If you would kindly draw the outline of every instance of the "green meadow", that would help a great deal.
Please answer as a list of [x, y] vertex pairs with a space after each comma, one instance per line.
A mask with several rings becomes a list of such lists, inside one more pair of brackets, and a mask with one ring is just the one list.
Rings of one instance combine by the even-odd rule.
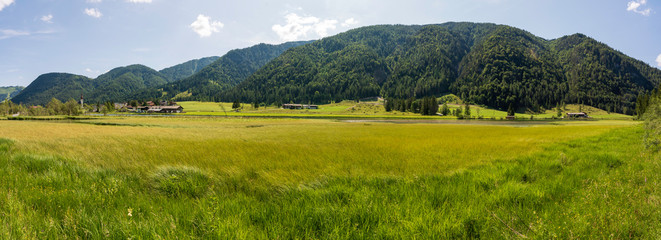
[[616, 120], [509, 124], [431, 123], [423, 121], [355, 122], [327, 119], [188, 117], [133, 117], [103, 117], [85, 120], [37, 121], [0, 121], [0, 232], [5, 239], [77, 238], [198, 239], [342, 239], [553, 238], [567, 239], [600, 238], [616, 239], [635, 238], [656, 239], [660, 238], [661, 196], [657, 186], [661, 182], [659, 156], [644, 149], [642, 142], [643, 129], [637, 122]]
[[[456, 119], [456, 116], [424, 116], [415, 113], [394, 111], [390, 112], [386, 112], [383, 106], [383, 101], [365, 101], [357, 102], [348, 100], [337, 103], [319, 105], [319, 109], [304, 109], [298, 110], [282, 109], [278, 106], [262, 106], [255, 108], [250, 104], [242, 104], [240, 109], [236, 112], [232, 107], [232, 103], [197, 102], [191, 101], [177, 103], [183, 107], [185, 112], [179, 115], [200, 116], [232, 116], [255, 117], [282, 117], [305, 118], [327, 118], [331, 119], [344, 118], [362, 118], [403, 119]], [[608, 120], [632, 120], [632, 116], [615, 113], [611, 113], [600, 109], [588, 106], [582, 106], [575, 104], [569, 104], [564, 107], [562, 116], [567, 112], [585, 112], [590, 115], [593, 119]], [[477, 119], [502, 120], [507, 116], [507, 112], [476, 105], [470, 105], [471, 111], [471, 118]], [[557, 118], [557, 109], [551, 109], [540, 113], [519, 113], [515, 114], [517, 119], [521, 120], [538, 119], [536, 120]], [[451, 110], [464, 109], [465, 105], [455, 103], [451, 103], [447, 105]]]

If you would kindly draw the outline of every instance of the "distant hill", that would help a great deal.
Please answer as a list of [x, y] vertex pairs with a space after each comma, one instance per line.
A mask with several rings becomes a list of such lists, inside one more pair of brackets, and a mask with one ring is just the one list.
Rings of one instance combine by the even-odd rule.
[[123, 101], [131, 100], [127, 96], [136, 91], [147, 88], [151, 88], [162, 85], [169, 82], [169, 79], [164, 75], [151, 68], [138, 64], [124, 67], [119, 67], [97, 77], [94, 82], [95, 89], [88, 98], [90, 102]]
[[189, 77], [215, 61], [221, 57], [215, 56], [211, 56], [213, 57], [208, 57], [199, 59], [191, 60], [184, 63], [163, 69], [158, 71], [172, 81], [177, 81]]
[[145, 89], [131, 97], [139, 99], [160, 98], [169, 98], [177, 100], [189, 100], [212, 101], [219, 99], [222, 92], [234, 86], [242, 81], [273, 59], [277, 57], [290, 48], [303, 45], [312, 41], [302, 41], [300, 42], [290, 42], [278, 45], [260, 44], [248, 48], [232, 50], [190, 77], [171, 83], [167, 84], [156, 89]]
[[435, 25], [415, 26], [389, 25], [363, 27], [320, 40], [311, 44], [291, 49], [267, 64], [235, 87], [221, 94], [220, 100], [231, 101], [238, 99], [245, 102], [259, 101], [268, 103], [289, 102], [305, 102], [324, 103], [349, 99], [357, 99], [381, 95], [387, 98], [418, 98], [453, 93], [468, 101], [501, 109], [510, 107], [535, 110], [549, 109], [561, 102], [587, 104], [616, 112], [632, 113], [636, 96], [652, 89], [661, 83], [661, 70], [631, 58], [589, 37], [578, 34], [553, 40], [546, 40], [519, 29], [503, 25], [484, 23], [447, 23]]
[[84, 76], [65, 73], [47, 73], [40, 76], [24, 89], [17, 95], [10, 100], [16, 103], [20, 103], [32, 105], [46, 105], [52, 98], [56, 98], [62, 101], [66, 101], [70, 99], [79, 99], [81, 94], [88, 96], [93, 91], [94, 87], [94, 80]]
[[[82, 76], [64, 73], [52, 73], [41, 75], [27, 87], [27, 91], [23, 91], [18, 95], [12, 98], [12, 101], [30, 105], [45, 105], [54, 97], [62, 101], [66, 101], [70, 99], [79, 99], [81, 94], [83, 94], [86, 102], [91, 103], [110, 101], [124, 101], [129, 100], [128, 96], [137, 91], [148, 88], [153, 89], [157, 86], [163, 85], [172, 81], [171, 78], [155, 70], [143, 65], [136, 64], [123, 67], [119, 67], [97, 77], [96, 79], [92, 79]], [[183, 76], [187, 74], [179, 73], [176, 71], [195, 71], [193, 64], [199, 66], [214, 58], [212, 57], [190, 61], [170, 68], [164, 69], [166, 73], [176, 76]]]
[[19, 93], [24, 89], [24, 87], [18, 86], [11, 86], [9, 87], [0, 87], [0, 102], [11, 98], [15, 96]]

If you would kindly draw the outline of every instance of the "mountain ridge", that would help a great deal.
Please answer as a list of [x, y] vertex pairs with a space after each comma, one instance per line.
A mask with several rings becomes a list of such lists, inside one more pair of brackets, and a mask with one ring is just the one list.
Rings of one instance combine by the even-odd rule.
[[[379, 95], [388, 98], [419, 98], [453, 92], [467, 101], [500, 109], [514, 108], [538, 111], [551, 108], [561, 103], [585, 103], [615, 112], [632, 113], [636, 96], [652, 89], [661, 83], [661, 71], [581, 34], [547, 40], [520, 29], [505, 25], [486, 23], [449, 22], [451, 23], [406, 26], [402, 25], [382, 25], [363, 27], [322, 39], [312, 44], [292, 49], [275, 59], [239, 85], [223, 94], [222, 101], [233, 101], [237, 99], [246, 102], [258, 101], [267, 103], [304, 102], [324, 103], [346, 99], [357, 99]], [[583, 36], [582, 40], [570, 37]]]

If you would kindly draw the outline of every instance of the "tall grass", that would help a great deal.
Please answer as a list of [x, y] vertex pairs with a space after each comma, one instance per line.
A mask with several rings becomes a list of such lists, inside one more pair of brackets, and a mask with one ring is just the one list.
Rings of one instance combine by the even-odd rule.
[[[287, 239], [412, 238], [430, 239], [463, 238], [535, 238], [540, 239], [607, 238], [611, 239], [634, 238], [659, 239], [660, 235], [661, 196], [657, 186], [661, 182], [659, 156], [646, 153], [641, 145], [642, 129], [637, 126], [612, 130], [593, 136], [549, 144], [538, 151], [510, 159], [493, 161], [451, 174], [438, 174], [431, 170], [419, 175], [394, 174], [386, 176], [369, 174], [320, 176], [300, 184], [275, 184], [263, 170], [249, 169], [236, 175], [228, 172], [211, 173], [192, 167], [171, 165], [146, 172], [117, 171], [104, 168], [91, 168], [69, 159], [43, 155], [27, 154], [16, 148], [20, 141], [0, 140], [0, 231], [4, 238], [179, 238]], [[377, 169], [383, 166], [369, 165]]]
[[252, 170], [275, 184], [295, 184], [315, 180], [322, 176], [412, 176], [428, 174], [445, 174], [502, 159], [512, 159], [543, 150], [543, 146], [557, 142], [600, 134], [611, 129], [625, 126], [632, 122], [601, 122], [578, 125], [543, 125], [527, 127], [476, 125], [402, 124], [380, 123], [348, 123], [324, 120], [241, 119], [167, 118], [111, 118], [104, 120], [96, 120], [89, 124], [46, 122], [4, 122], [0, 129], [0, 136], [16, 140], [16, 149], [31, 153], [52, 154], [79, 161], [88, 166], [114, 170], [148, 172], [161, 166], [184, 165], [198, 168], [217, 174], [243, 174]]

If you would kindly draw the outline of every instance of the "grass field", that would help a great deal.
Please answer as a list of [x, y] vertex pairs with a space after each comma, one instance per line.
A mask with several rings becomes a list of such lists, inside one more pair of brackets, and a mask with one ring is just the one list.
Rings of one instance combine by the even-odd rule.
[[[250, 104], [242, 104], [242, 109], [238, 112], [233, 111], [231, 103], [195, 102], [178, 102], [185, 110], [184, 115], [221, 116], [243, 116], [266, 117], [300, 117], [323, 118], [337, 118], [341, 117], [350, 118], [402, 118], [407, 119], [411, 118], [420, 119], [454, 119], [457, 117], [451, 116], [424, 116], [409, 112], [402, 112], [396, 111], [390, 112], [386, 112], [381, 102], [376, 101], [355, 103], [354, 101], [342, 101], [344, 102], [321, 105], [319, 109], [288, 110], [275, 106], [262, 106], [255, 110]], [[501, 120], [507, 116], [507, 112], [475, 105], [471, 105], [471, 118], [478, 118]], [[603, 110], [587, 106], [584, 106], [583, 110], [595, 119], [632, 119], [632, 116], [614, 113], [609, 113]], [[541, 114], [527, 114], [517, 113], [516, 117], [520, 119], [528, 119], [532, 116], [537, 119], [549, 119], [557, 117], [557, 110], [553, 109]], [[568, 104], [562, 112], [579, 112], [579, 105]], [[448, 104], [450, 109], [464, 108], [464, 105], [458, 104]]]
[[179, 117], [128, 117], [73, 121], [2, 121], [0, 125], [0, 213], [0, 231], [4, 238], [234, 238], [242, 239], [305, 238], [341, 239], [348, 238], [560, 238], [658, 238], [661, 197], [656, 186], [660, 182], [658, 156], [645, 152], [640, 141], [642, 129], [633, 121], [564, 122], [542, 125], [457, 125], [416, 123], [352, 123], [333, 120]]

